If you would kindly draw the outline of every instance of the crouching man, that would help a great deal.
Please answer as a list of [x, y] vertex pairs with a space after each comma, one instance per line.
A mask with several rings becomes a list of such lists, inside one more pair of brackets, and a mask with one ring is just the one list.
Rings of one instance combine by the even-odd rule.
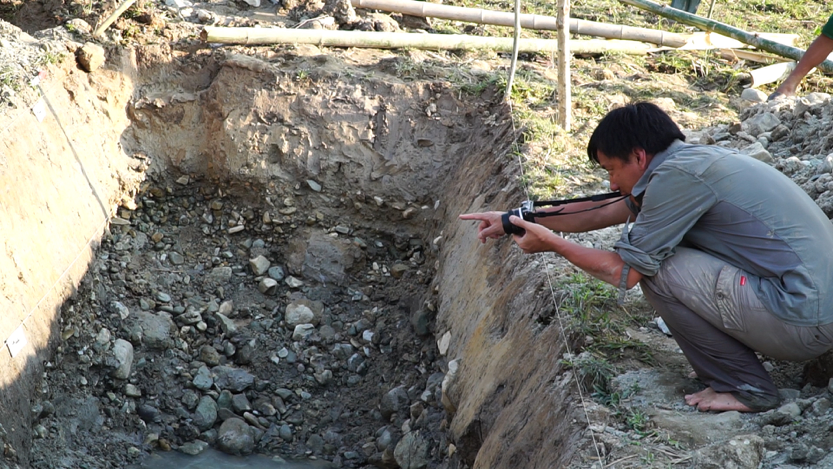
[[[770, 165], [721, 147], [686, 144], [678, 126], [666, 113], [651, 103], [639, 103], [612, 110], [601, 121], [588, 142], [588, 157], [608, 172], [611, 189], [630, 196], [615, 203], [589, 201], [568, 205], [561, 216], [535, 218], [535, 223], [513, 216], [508, 221], [526, 231], [512, 238], [526, 253], [553, 251], [591, 275], [624, 290], [640, 284], [646, 297], [664, 320], [700, 380], [708, 385], [705, 390], [685, 396], [686, 403], [703, 411], [764, 411], [779, 405], [778, 390], [754, 352], [781, 360], [802, 361], [816, 357], [833, 348], [833, 224], [802, 189]], [[588, 248], [568, 241], [552, 232], [584, 232], [623, 223], [627, 224], [613, 252]], [[461, 214], [461, 220], [478, 220], [480, 241], [505, 235], [501, 219], [503, 212]]]

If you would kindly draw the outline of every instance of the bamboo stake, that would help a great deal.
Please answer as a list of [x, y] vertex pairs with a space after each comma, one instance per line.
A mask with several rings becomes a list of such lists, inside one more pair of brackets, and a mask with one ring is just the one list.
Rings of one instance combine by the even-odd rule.
[[557, 0], [557, 17], [558, 27], [557, 39], [559, 51], [558, 58], [558, 123], [566, 133], [571, 131], [571, 91], [570, 68], [570, 49], [569, 32], [564, 26], [565, 22], [569, 21], [569, 13], [570, 5], [569, 0]]
[[[750, 33], [716, 21], [704, 18], [646, 0], [619, 0], [620, 2], [634, 6], [677, 21], [689, 25], [694, 26], [703, 30], [716, 32], [753, 46], [759, 49], [798, 61], [806, 51], [762, 38], [760, 35]], [[827, 73], [833, 73], [833, 62], [826, 60], [817, 67]]]
[[137, 0], [125, 0], [117, 9], [100, 24], [93, 34], [94, 37], [100, 36], [111, 24], [133, 4]]
[[[401, 0], [351, 0], [352, 5], [357, 8], [362, 8], [407, 14], [412, 16], [429, 17], [483, 24], [489, 24], [510, 27], [514, 25], [514, 15], [510, 13], [437, 4], [423, 1]], [[569, 27], [570, 33], [615, 39], [632, 40], [676, 48], [685, 44], [686, 40], [682, 35], [663, 31], [602, 23], [577, 19], [569, 19]], [[526, 29], [543, 30], [558, 30], [556, 17], [528, 14], [521, 14], [521, 26]]]
[[[292, 44], [311, 44], [319, 46], [381, 48], [385, 49], [406, 48], [437, 50], [493, 50], [499, 52], [511, 52], [513, 46], [511, 38], [496, 38], [461, 35], [397, 33], [354, 31], [306, 30], [270, 28], [230, 28], [205, 26], [200, 37], [204, 42], [247, 45]], [[632, 41], [610, 40], [575, 40], [571, 46], [573, 54], [597, 54], [613, 51], [637, 55], [643, 55], [654, 49], [652, 45]], [[529, 53], [557, 53], [557, 41], [553, 40], [521, 38], [519, 42], [519, 51]]]
[[521, 0], [514, 0], [514, 25], [513, 44], [512, 55], [507, 85], [505, 92], [504, 99], [506, 101], [511, 101], [511, 92], [513, 85], [514, 77], [516, 69], [519, 49], [521, 25], [520, 22], [520, 16]]

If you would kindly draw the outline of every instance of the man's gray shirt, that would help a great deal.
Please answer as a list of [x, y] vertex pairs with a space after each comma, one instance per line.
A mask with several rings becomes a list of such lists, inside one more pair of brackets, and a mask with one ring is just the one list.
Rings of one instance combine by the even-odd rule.
[[631, 228], [614, 247], [625, 263], [646, 276], [655, 276], [663, 260], [673, 255], [677, 245], [696, 248], [739, 268], [748, 273], [748, 281], [764, 305], [774, 314], [787, 323], [799, 326], [816, 326], [833, 322], [833, 224], [807, 194], [786, 176], [763, 162], [717, 146], [691, 145], [676, 140], [669, 148], [653, 157], [646, 171], [632, 190], [632, 195], [642, 203], [640, 207], [628, 200], [628, 205], [637, 216]]

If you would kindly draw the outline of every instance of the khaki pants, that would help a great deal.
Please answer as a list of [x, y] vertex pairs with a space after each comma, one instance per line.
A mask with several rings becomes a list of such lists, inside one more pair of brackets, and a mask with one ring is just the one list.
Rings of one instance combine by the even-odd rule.
[[666, 323], [678, 344], [700, 379], [717, 392], [730, 392], [740, 401], [754, 410], [765, 410], [777, 406], [780, 401], [777, 388], [755, 354], [755, 351], [779, 360], [801, 361], [814, 358], [833, 348], [833, 324], [817, 327], [805, 327], [786, 324], [764, 307], [742, 276], [749, 277], [745, 272], [701, 251], [687, 248], [677, 248], [676, 254], [664, 261], [656, 276], [643, 278], [641, 285], [646, 297]]

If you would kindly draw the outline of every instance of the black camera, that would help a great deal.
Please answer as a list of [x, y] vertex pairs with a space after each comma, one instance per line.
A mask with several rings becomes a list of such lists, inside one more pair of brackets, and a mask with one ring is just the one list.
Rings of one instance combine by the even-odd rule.
[[535, 216], [533, 202], [528, 200], [528, 201], [523, 202], [519, 208], [510, 210], [503, 214], [501, 218], [503, 228], [505, 233], [508, 234], [522, 236], [525, 234], [525, 229], [513, 224], [509, 220], [510, 216], [514, 215], [528, 222], [534, 222]]

